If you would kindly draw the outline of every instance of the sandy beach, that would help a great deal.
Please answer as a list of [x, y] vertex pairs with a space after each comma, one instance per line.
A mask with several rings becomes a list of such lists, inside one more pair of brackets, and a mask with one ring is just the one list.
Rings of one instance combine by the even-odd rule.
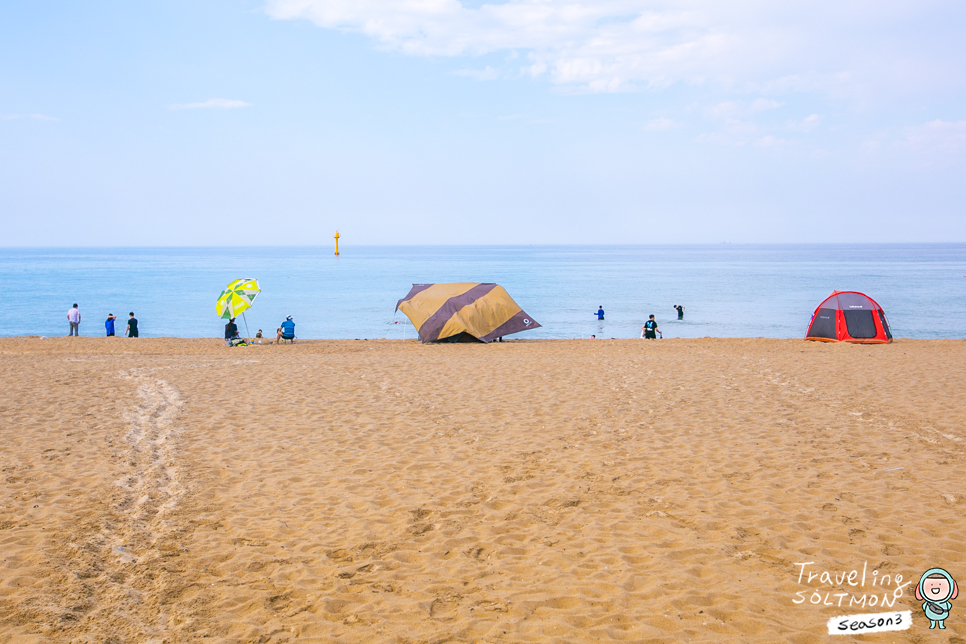
[[[956, 601], [945, 631], [930, 631], [913, 593], [922, 571], [941, 566], [966, 583], [966, 341], [898, 340], [890, 345], [864, 346], [784, 340], [518, 341], [494, 344], [421, 345], [413, 341], [318, 341], [228, 349], [217, 339], [0, 338], [0, 433], [0, 643], [344, 642], [810, 642], [850, 641], [828, 635], [825, 621], [840, 615], [912, 609], [911, 631], [859, 637], [856, 641], [965, 641], [966, 595]], [[863, 586], [834, 581], [852, 569], [862, 575]]]

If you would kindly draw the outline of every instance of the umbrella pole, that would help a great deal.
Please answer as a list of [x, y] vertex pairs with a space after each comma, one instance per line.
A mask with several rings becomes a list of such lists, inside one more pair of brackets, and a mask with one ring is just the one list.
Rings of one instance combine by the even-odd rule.
[[243, 311], [242, 316], [243, 314], [243, 320], [245, 324], [246, 328], [246, 333], [249, 337], [248, 338], [248, 343], [251, 344], [251, 339], [249, 330], [247, 324], [247, 317], [246, 319], [245, 314]]

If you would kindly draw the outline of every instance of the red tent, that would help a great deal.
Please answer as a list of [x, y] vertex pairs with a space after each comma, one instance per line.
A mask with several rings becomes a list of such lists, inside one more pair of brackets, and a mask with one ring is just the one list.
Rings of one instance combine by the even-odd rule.
[[875, 301], [862, 293], [851, 291], [835, 291], [820, 304], [813, 315], [806, 334], [806, 340], [811, 340], [831, 342], [842, 341], [854, 343], [891, 343], [892, 335], [884, 311]]

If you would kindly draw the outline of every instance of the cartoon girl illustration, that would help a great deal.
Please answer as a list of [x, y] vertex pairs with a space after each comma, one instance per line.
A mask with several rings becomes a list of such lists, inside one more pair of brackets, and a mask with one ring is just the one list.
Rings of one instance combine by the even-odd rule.
[[937, 625], [941, 629], [945, 629], [944, 621], [948, 618], [952, 607], [951, 600], [956, 599], [958, 595], [958, 585], [948, 572], [940, 568], [932, 568], [923, 573], [918, 585], [915, 595], [917, 599], [923, 601], [922, 608], [926, 617], [930, 620], [930, 629], [935, 629]]

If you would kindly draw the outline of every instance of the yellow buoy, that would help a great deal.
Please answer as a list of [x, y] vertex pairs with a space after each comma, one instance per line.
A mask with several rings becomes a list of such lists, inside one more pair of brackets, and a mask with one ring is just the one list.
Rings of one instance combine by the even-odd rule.
[[339, 241], [340, 235], [338, 231], [337, 230], [334, 236], [335, 242], [335, 255], [339, 257], [338, 239]]

